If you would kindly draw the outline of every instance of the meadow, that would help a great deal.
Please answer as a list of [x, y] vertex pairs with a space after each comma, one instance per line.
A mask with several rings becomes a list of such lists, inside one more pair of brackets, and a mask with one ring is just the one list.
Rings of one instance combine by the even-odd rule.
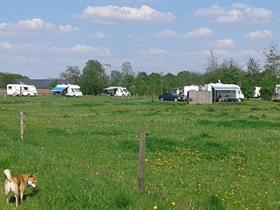
[[[30, 98], [16, 97], [0, 98], [0, 172], [9, 167], [13, 174], [34, 173], [39, 177], [38, 190], [27, 189], [25, 201], [18, 209], [142, 209], [174, 209], [280, 209], [280, 104], [267, 101], [248, 101], [240, 103], [205, 105], [188, 105], [181, 103], [152, 101], [148, 98], [140, 98], [128, 100], [119, 98], [86, 96], [81, 98], [68, 98], [47, 96]], [[138, 193], [137, 175], [138, 171], [138, 135], [142, 130], [149, 133], [146, 143], [145, 178], [145, 194]], [[25, 111], [25, 142], [19, 142], [19, 111]], [[0, 198], [0, 209], [15, 209], [13, 201], [8, 205]], [[4, 176], [1, 177], [1, 187], [4, 181]], [[0, 197], [4, 197], [2, 189]]]

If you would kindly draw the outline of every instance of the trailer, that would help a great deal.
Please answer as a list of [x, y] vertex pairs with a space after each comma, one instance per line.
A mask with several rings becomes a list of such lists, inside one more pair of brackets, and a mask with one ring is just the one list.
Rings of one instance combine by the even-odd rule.
[[105, 95], [110, 96], [130, 96], [130, 92], [124, 87], [108, 87], [104, 89]]
[[55, 95], [61, 96], [65, 96], [74, 97], [74, 96], [79, 97], [83, 96], [83, 94], [80, 89], [80, 86], [79, 85], [67, 84], [68, 85], [64, 84], [59, 84], [61, 85], [58, 85], [51, 90], [54, 94]]
[[6, 92], [8, 96], [37, 96], [38, 94], [36, 87], [33, 85], [27, 85], [22, 83], [20, 84], [9, 84], [8, 83]]
[[261, 92], [260, 94], [261, 87], [257, 87], [256, 85], [253, 95], [253, 98], [257, 99], [261, 97]]
[[275, 90], [275, 95], [273, 99], [273, 101], [280, 102], [280, 85], [276, 85]]
[[244, 100], [244, 95], [241, 90], [239, 86], [234, 84], [213, 83], [212, 83], [209, 84], [212, 89], [212, 92], [213, 102], [240, 102]]

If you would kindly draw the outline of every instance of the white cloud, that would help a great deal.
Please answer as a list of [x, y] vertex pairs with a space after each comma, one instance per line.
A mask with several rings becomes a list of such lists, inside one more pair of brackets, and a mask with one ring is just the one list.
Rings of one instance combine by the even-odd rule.
[[139, 52], [142, 56], [147, 57], [164, 57], [169, 55], [168, 51], [164, 50], [165, 49], [153, 48], [148, 48], [146, 49], [140, 49]]
[[235, 3], [228, 9], [227, 9], [217, 6], [219, 5], [214, 5], [209, 8], [202, 8], [196, 11], [195, 15], [203, 17], [210, 17], [214, 18], [216, 22], [221, 23], [236, 23], [242, 21], [251, 21], [255, 22], [262, 21], [269, 21], [272, 17], [273, 12], [269, 10], [264, 8], [253, 8], [245, 4], [239, 3]]
[[59, 32], [64, 33], [70, 33], [79, 31], [80, 29], [76, 27], [69, 25], [59, 25], [58, 28]]
[[5, 30], [9, 29], [10, 25], [9, 23], [0, 23], [0, 30]]
[[93, 37], [97, 39], [103, 39], [107, 36], [103, 33], [104, 32], [98, 31], [90, 35]]
[[230, 48], [234, 46], [235, 44], [233, 40], [229, 39], [218, 39], [216, 44], [217, 48]]
[[101, 57], [111, 56], [111, 53], [109, 49], [105, 48], [96, 48], [91, 46], [78, 44], [74, 46], [69, 48], [69, 51], [76, 54], [85, 55], [89, 55], [89, 54]]
[[18, 27], [20, 27], [24, 29], [31, 30], [45, 30], [51, 27], [52, 24], [49, 23], [42, 20], [43, 19], [37, 18], [32, 18], [34, 19], [22, 20], [18, 21], [18, 24], [17, 22]]
[[80, 29], [76, 27], [69, 25], [60, 25], [56, 26], [55, 24], [45, 21], [40, 18], [32, 18], [34, 19], [20, 20], [15, 23], [0, 23], [0, 35], [3, 36], [12, 36], [21, 35], [19, 36], [26, 35], [33, 35], [47, 32], [52, 33], [69, 33], [79, 31]]
[[7, 42], [1, 42], [0, 45], [0, 49], [3, 49], [8, 50], [12, 48], [12, 44], [11, 44]]
[[271, 19], [272, 17], [272, 11], [262, 8], [254, 8], [256, 9], [252, 9], [248, 15], [253, 19], [257, 21], [258, 20], [263, 20], [267, 21]]
[[216, 21], [220, 23], [231, 23], [238, 22], [242, 19], [244, 18], [244, 14], [241, 11], [237, 10], [234, 9], [229, 11], [224, 15], [217, 18]]
[[108, 5], [110, 6], [99, 7], [95, 7], [89, 6], [85, 9], [84, 9], [82, 13], [82, 17], [91, 21], [99, 23], [106, 23], [108, 24], [121, 21], [147, 22], [168, 21], [175, 19], [175, 15], [169, 12], [163, 13], [152, 8], [148, 6], [144, 5], [139, 8], [126, 7], [122, 7], [114, 6]]
[[272, 32], [271, 32], [267, 30], [262, 30], [264, 31], [259, 31], [251, 32], [246, 35], [246, 37], [254, 40], [255, 40], [267, 39], [265, 40], [270, 39], [272, 38]]
[[214, 5], [209, 8], [202, 8], [198, 9], [195, 13], [196, 16], [207, 17], [216, 17], [221, 15], [225, 13], [225, 10], [221, 7], [217, 5]]
[[188, 32], [185, 36], [185, 37], [190, 38], [203, 38], [212, 36], [213, 34], [212, 30], [208, 28], [198, 28], [198, 29]]
[[155, 34], [156, 37], [163, 38], [172, 38], [177, 36], [177, 33], [171, 30], [166, 30], [162, 31], [158, 33]]

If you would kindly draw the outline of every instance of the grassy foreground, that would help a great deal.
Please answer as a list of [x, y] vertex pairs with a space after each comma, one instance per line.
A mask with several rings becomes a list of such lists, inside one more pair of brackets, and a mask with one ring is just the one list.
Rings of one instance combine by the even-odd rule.
[[[181, 103], [153, 102], [147, 99], [127, 100], [116, 98], [88, 97], [79, 98], [40, 97], [34, 98], [14, 98], [0, 99], [0, 174], [7, 167], [15, 174], [35, 173], [40, 181], [38, 191], [27, 190], [25, 203], [20, 205], [19, 209], [151, 209], [156, 206], [160, 209], [280, 209], [280, 105], [272, 102], [252, 101], [239, 104], [223, 104], [190, 106]], [[146, 191], [144, 195], [140, 195], [137, 190], [138, 154], [138, 132], [144, 130], [148, 132], [145, 177]], [[26, 112], [25, 142], [19, 142], [19, 111]], [[14, 209], [14, 202], [7, 206], [3, 199], [0, 203], [0, 209]], [[3, 190], [0, 190], [0, 196], [3, 197]], [[2, 177], [1, 187], [4, 181]]]

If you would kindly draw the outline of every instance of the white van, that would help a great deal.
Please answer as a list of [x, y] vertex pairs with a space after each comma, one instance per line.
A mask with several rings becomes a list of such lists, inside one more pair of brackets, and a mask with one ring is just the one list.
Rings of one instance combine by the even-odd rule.
[[212, 87], [213, 99], [214, 102], [224, 101], [229, 102], [240, 102], [244, 100], [244, 95], [241, 90], [239, 86], [234, 84], [213, 83], [212, 83], [208, 84]]
[[275, 98], [272, 100], [276, 101], [280, 101], [280, 85], [276, 85], [275, 90]]
[[36, 87], [34, 85], [18, 84], [8, 84], [7, 87], [7, 95], [10, 96], [37, 96], [38, 94]]
[[109, 88], [105, 88], [104, 91], [107, 96], [130, 96], [130, 92], [124, 87], [107, 87]]
[[58, 85], [51, 90], [51, 91], [55, 93], [53, 94], [67, 96], [72, 97], [74, 96], [79, 97], [83, 96], [83, 94], [80, 89], [80, 86], [78, 85], [74, 85], [70, 84], [66, 85], [67, 84], [60, 84], [62, 85]]

